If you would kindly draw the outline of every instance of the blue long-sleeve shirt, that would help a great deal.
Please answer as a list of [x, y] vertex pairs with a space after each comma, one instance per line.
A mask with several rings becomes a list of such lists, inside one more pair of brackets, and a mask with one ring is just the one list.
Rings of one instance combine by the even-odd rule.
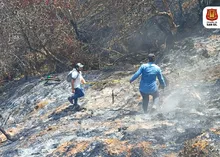
[[158, 87], [156, 83], [156, 79], [157, 77], [161, 85], [165, 87], [166, 85], [166, 84], [162, 75], [160, 67], [153, 63], [154, 62], [150, 62], [146, 64], [142, 64], [138, 70], [133, 76], [130, 80], [132, 82], [136, 79], [141, 75], [142, 75], [139, 88], [140, 90], [140, 92], [142, 92], [146, 94], [150, 94], [156, 92], [158, 89]]

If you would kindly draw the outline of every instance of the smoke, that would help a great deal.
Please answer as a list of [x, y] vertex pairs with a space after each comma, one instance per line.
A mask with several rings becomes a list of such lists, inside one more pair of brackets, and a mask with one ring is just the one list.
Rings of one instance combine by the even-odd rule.
[[181, 99], [179, 95], [174, 91], [175, 92], [173, 92], [164, 98], [161, 106], [161, 112], [166, 113], [170, 112], [171, 111], [175, 111], [173, 110], [177, 109], [179, 103]]
[[172, 112], [179, 112], [181, 109], [181, 112], [185, 112], [189, 113], [197, 110], [202, 107], [200, 106], [203, 105], [202, 101], [203, 101], [201, 97], [202, 91], [199, 91], [201, 90], [195, 88], [193, 84], [189, 85], [188, 83], [187, 87], [184, 83], [183, 85], [167, 94], [166, 92], [161, 94], [161, 103], [160, 107], [159, 112], [164, 114]]

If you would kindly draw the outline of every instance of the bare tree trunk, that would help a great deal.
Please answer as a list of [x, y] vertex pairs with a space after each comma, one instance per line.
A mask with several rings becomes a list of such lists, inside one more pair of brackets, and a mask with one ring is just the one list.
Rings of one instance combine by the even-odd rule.
[[[166, 41], [167, 47], [172, 47], [172, 46], [174, 39], [174, 35], [176, 34], [178, 26], [176, 25], [174, 21], [174, 17], [172, 13], [166, 0], [162, 0], [165, 8], [166, 8], [167, 12], [160, 12], [156, 10], [154, 14], [156, 15], [154, 16], [164, 16], [168, 18], [168, 22], [169, 22], [170, 29], [164, 27], [164, 25], [160, 23], [156, 20], [155, 21], [155, 22], [157, 25], [166, 36], [167, 36]], [[155, 8], [154, 5], [153, 8]]]
[[[175, 34], [177, 31], [177, 27], [174, 21], [174, 17], [172, 13], [166, 0], [163, 0], [164, 5], [167, 11], [166, 14], [167, 17], [168, 15], [169, 22], [172, 32], [172, 34]], [[161, 13], [158, 14], [164, 14], [165, 15], [163, 12]]]
[[179, 0], [178, 3], [180, 11], [180, 17], [179, 17], [181, 20], [180, 28], [182, 29], [183, 28], [185, 23], [185, 19], [183, 13], [182, 4], [182, 0]]
[[204, 6], [203, 2], [202, 4], [201, 1], [202, 0], [198, 0], [199, 8], [199, 16], [201, 21], [202, 19], [202, 14]]
[[155, 24], [159, 27], [157, 28], [161, 28], [160, 29], [167, 37], [164, 44], [165, 44], [165, 48], [167, 48], [168, 46], [168, 48], [172, 47], [173, 41], [174, 41], [174, 37], [172, 33], [169, 29], [165, 27], [160, 23], [156, 20], [155, 19]]
[[203, 9], [203, 7], [201, 1], [202, 0], [198, 0], [198, 3], [201, 10]]

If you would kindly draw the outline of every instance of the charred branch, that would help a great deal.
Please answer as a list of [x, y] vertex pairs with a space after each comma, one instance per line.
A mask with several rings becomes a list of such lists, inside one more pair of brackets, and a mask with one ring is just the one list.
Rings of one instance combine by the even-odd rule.
[[77, 23], [73, 20], [70, 20], [70, 24], [71, 24], [74, 30], [76, 35], [76, 39], [84, 43], [88, 43], [91, 41], [89, 39], [91, 38], [87, 35], [84, 35], [87, 33], [82, 33], [79, 31]]

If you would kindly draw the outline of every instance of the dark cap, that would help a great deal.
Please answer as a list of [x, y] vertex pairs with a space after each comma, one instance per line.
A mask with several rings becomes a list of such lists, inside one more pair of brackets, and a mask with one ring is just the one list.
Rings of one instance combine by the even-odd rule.
[[148, 58], [149, 62], [154, 62], [155, 60], [155, 55], [151, 53], [149, 55], [148, 53]]

